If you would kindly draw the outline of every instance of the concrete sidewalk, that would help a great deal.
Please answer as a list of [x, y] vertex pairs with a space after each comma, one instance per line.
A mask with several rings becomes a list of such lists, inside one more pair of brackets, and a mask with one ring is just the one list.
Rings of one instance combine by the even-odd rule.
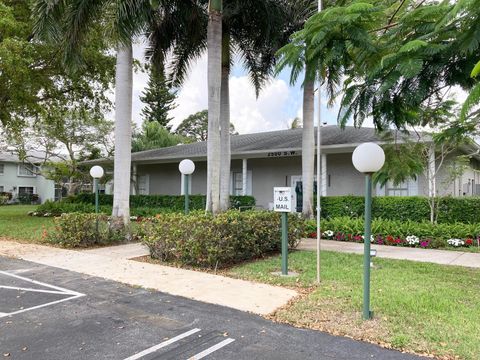
[[[415, 261], [422, 262], [427, 262], [445, 265], [452, 265], [476, 268], [480, 268], [480, 253], [474, 253], [457, 251], [439, 250], [401, 247], [378, 245], [372, 245], [372, 249], [377, 249], [377, 257], [384, 258]], [[363, 244], [359, 243], [332, 241], [334, 240], [321, 240], [321, 250], [361, 254], [363, 254]], [[297, 249], [302, 250], [307, 250], [316, 251], [316, 239], [303, 239]]]
[[130, 244], [89, 250], [77, 251], [32, 244], [19, 243], [11, 241], [0, 241], [0, 256], [12, 257], [45, 265], [103, 278], [135, 286], [139, 286], [208, 303], [221, 305], [240, 310], [263, 315], [268, 314], [287, 303], [291, 299], [299, 294], [295, 291], [280, 287], [229, 278], [197, 271], [193, 271], [129, 260], [131, 258], [148, 254], [148, 250], [140, 244]]

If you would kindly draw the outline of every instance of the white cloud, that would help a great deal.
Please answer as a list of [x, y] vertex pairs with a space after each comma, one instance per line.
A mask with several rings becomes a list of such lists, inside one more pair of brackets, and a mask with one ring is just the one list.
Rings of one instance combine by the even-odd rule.
[[[239, 133], [248, 133], [281, 129], [286, 129], [289, 121], [288, 110], [296, 100], [291, 96], [292, 91], [284, 80], [274, 78], [263, 90], [257, 100], [254, 89], [247, 75], [230, 77], [230, 102], [231, 120]], [[196, 63], [192, 64], [188, 78], [178, 92], [178, 96], [176, 101], [177, 107], [171, 111], [170, 115], [174, 118], [172, 126], [176, 127], [183, 119], [196, 112], [207, 109], [208, 105], [207, 68], [207, 58], [205, 54]], [[148, 81], [148, 75], [144, 73], [135, 73], [134, 78], [133, 101], [133, 113], [134, 119], [137, 124], [141, 123], [141, 110], [144, 105], [139, 98]], [[136, 59], [141, 59], [143, 49], [138, 45], [134, 50]]]

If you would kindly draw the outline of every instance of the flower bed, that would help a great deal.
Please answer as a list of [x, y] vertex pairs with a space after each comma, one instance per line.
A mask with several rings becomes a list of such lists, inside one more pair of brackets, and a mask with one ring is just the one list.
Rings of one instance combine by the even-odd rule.
[[[372, 235], [370, 240], [372, 244], [424, 248], [441, 248], [480, 247], [480, 224], [465, 224], [461, 223], [449, 224], [432, 224], [428, 222], [397, 221], [376, 219], [372, 221]], [[364, 220], [360, 218], [339, 217], [322, 221], [322, 228], [325, 229], [322, 233], [322, 238], [331, 240], [364, 243]], [[312, 238], [316, 238], [315, 226], [314, 222], [309, 223], [308, 231]]]

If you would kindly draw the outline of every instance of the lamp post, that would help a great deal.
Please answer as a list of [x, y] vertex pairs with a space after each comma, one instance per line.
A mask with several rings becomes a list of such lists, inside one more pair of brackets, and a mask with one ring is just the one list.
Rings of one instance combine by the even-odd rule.
[[[103, 177], [104, 173], [103, 167], [96, 165], [90, 169], [90, 174], [94, 180], [95, 203], [95, 211], [97, 216], [99, 211], [99, 200], [98, 187], [98, 183], [99, 179]], [[96, 229], [98, 235], [98, 215], [96, 219]]]
[[355, 168], [360, 172], [365, 174], [365, 216], [364, 239], [364, 260], [363, 269], [364, 273], [363, 282], [363, 318], [366, 320], [372, 318], [372, 313], [370, 310], [370, 269], [371, 217], [372, 187], [372, 174], [381, 169], [385, 161], [385, 155], [383, 149], [378, 145], [374, 143], [363, 143], [354, 150], [352, 157], [352, 161]]
[[195, 164], [189, 159], [183, 159], [179, 164], [179, 170], [184, 177], [184, 185], [185, 207], [185, 214], [187, 215], [189, 212], [189, 185], [188, 187], [189, 180], [189, 176], [194, 172], [195, 168]]

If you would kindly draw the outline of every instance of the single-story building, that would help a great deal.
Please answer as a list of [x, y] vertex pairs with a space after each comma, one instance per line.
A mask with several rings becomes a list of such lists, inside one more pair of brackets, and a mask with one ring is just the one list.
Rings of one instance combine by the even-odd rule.
[[22, 197], [31, 197], [38, 198], [39, 203], [48, 200], [56, 200], [60, 195], [61, 190], [56, 188], [54, 181], [47, 179], [40, 174], [40, 167], [34, 164], [22, 162], [17, 156], [8, 152], [0, 153], [0, 193], [8, 193], [12, 201], [16, 201]]
[[[297, 211], [301, 211], [302, 173], [301, 149], [302, 145], [302, 129], [286, 130], [231, 136], [231, 183], [230, 187], [232, 195], [253, 195], [258, 205], [264, 208], [271, 208], [273, 200], [273, 187], [280, 186], [292, 187]], [[183, 192], [183, 179], [178, 169], [179, 162], [187, 158], [194, 161], [196, 168], [190, 179], [191, 194], [206, 194], [206, 164], [207, 142], [198, 142], [192, 144], [180, 145], [139, 152], [132, 154], [132, 194], [155, 194], [178, 195]], [[364, 191], [364, 176], [352, 166], [352, 153], [356, 146], [365, 142], [383, 143], [382, 139], [373, 128], [363, 128], [347, 127], [343, 129], [333, 125], [321, 127], [321, 169], [320, 190], [322, 196], [349, 195], [362, 195]], [[373, 194], [377, 196], [404, 196], [427, 195], [431, 193], [439, 193], [438, 188], [443, 175], [441, 170], [433, 182], [427, 181], [425, 176], [421, 175], [415, 180], [410, 180], [397, 186], [389, 183], [384, 187], [377, 186]], [[463, 196], [480, 194], [480, 172], [476, 171], [480, 158], [476, 154], [471, 163], [471, 167], [444, 190], [442, 195]], [[458, 152], [471, 153], [471, 148], [461, 148]]]

